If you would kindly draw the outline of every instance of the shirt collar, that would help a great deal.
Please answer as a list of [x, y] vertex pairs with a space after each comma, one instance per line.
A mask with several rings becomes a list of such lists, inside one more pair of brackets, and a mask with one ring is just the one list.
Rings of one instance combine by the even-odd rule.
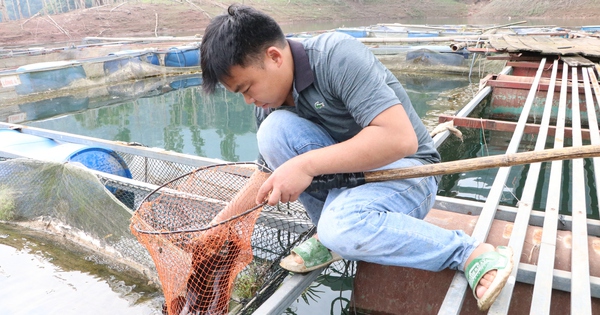
[[314, 82], [314, 76], [309, 61], [308, 56], [306, 52], [302, 43], [297, 41], [288, 39], [288, 42], [290, 46], [292, 55], [294, 62], [294, 82], [296, 90], [300, 92], [309, 86]]

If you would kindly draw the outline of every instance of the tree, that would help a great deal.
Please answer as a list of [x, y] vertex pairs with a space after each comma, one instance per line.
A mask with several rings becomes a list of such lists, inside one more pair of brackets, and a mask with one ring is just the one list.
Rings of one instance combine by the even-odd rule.
[[2, 22], [5, 22], [9, 20], [8, 10], [7, 9], [6, 5], [5, 0], [0, 0], [0, 10], [1, 18]]

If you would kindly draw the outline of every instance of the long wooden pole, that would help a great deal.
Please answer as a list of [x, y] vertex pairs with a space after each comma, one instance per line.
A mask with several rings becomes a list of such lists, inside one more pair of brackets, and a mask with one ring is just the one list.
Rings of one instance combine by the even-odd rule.
[[449, 174], [500, 167], [504, 167], [534, 163], [581, 158], [588, 158], [600, 156], [600, 145], [584, 145], [586, 146], [573, 147], [516, 153], [510, 154], [474, 158], [405, 168], [366, 172], [364, 174], [365, 182], [378, 182], [383, 181]]

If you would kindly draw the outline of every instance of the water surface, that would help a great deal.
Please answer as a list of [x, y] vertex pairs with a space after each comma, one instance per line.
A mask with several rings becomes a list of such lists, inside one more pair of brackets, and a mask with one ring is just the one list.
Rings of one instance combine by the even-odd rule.
[[[199, 82], [198, 78], [187, 78], [160, 85], [153, 83], [136, 82], [136, 87], [123, 87], [113, 90], [113, 95], [94, 98], [72, 96], [42, 104], [22, 104], [20, 110], [27, 113], [28, 120], [21, 123], [26, 125], [105, 139], [139, 143], [152, 147], [157, 147], [184, 153], [230, 161], [251, 161], [257, 157], [256, 130], [253, 114], [253, 105], [245, 104], [241, 95], [233, 94], [219, 88], [214, 96], [207, 96], [202, 93], [201, 86], [188, 83]], [[405, 87], [418, 114], [431, 130], [437, 123], [437, 114], [452, 114], [461, 108], [463, 98], [469, 99], [475, 92], [467, 77], [448, 76], [436, 77], [396, 74]], [[352, 275], [344, 275], [338, 267], [329, 271], [313, 285], [312, 293], [298, 299], [288, 310], [287, 314], [339, 314], [346, 308], [351, 297]], [[88, 270], [96, 268], [93, 264], [77, 266], [78, 277], [92, 277], [81, 281], [94, 282], [93, 286], [104, 286], [104, 292], [94, 291], [99, 300], [115, 300], [115, 310], [128, 309], [120, 313], [134, 314], [160, 309], [154, 304], [127, 304], [110, 286], [111, 278], [99, 278], [89, 274]], [[37, 264], [9, 271], [11, 275], [50, 271], [49, 277], [63, 276], [60, 268]], [[69, 296], [56, 302], [66, 308], [73, 299], [87, 301], [95, 296]], [[32, 252], [12, 249], [13, 255], [20, 255], [23, 259], [40, 260]], [[45, 292], [53, 289], [54, 283], [39, 282], [39, 289]], [[41, 300], [30, 307], [43, 308], [48, 300]], [[24, 294], [25, 288], [17, 286], [14, 294]], [[21, 279], [18, 283], [30, 283], [31, 279]], [[127, 95], [126, 91], [137, 91]]]
[[22, 315], [73, 314], [93, 314], [102, 315], [123, 314], [140, 315], [159, 314], [162, 298], [158, 290], [139, 279], [128, 277], [126, 272], [112, 269], [107, 264], [97, 263], [94, 254], [83, 250], [78, 250], [73, 246], [68, 246], [43, 234], [25, 231], [20, 228], [0, 224], [0, 314]]

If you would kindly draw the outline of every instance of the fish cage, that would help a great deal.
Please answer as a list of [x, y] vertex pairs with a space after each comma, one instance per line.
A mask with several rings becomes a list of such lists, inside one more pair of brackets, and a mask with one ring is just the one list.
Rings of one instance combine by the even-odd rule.
[[[103, 248], [102, 252], [119, 258], [121, 263], [140, 269], [140, 273], [151, 280], [160, 281], [155, 264], [146, 250], [131, 233], [129, 227], [132, 216], [148, 196], [166, 183], [207, 165], [220, 164], [224, 161], [203, 158], [145, 147], [134, 143], [120, 143], [27, 127], [0, 123], [0, 128], [10, 128], [33, 135], [110, 150], [122, 158], [132, 178], [111, 174], [88, 168], [83, 172], [81, 166], [72, 166], [68, 163], [43, 161], [24, 158], [14, 151], [8, 152], [0, 150], [0, 197], [10, 200], [12, 215], [3, 219], [36, 221], [42, 216], [72, 226], [98, 241], [89, 242], [88, 246], [98, 246]], [[296, 201], [274, 206], [265, 205], [256, 219], [250, 239], [252, 255], [251, 262], [241, 270], [233, 282], [228, 314], [250, 314], [273, 294], [289, 273], [279, 266], [279, 262], [294, 247], [315, 233], [315, 229], [301, 204]], [[44, 213], [28, 213], [22, 209], [27, 209], [32, 196], [26, 193], [40, 186], [48, 186], [51, 177], [55, 187], [58, 181], [62, 182], [61, 194], [85, 195], [87, 201], [72, 202], [77, 196], [61, 196], [62, 202], [60, 206], [50, 205], [47, 194], [36, 194], [41, 209], [48, 205]], [[94, 182], [102, 189], [103, 193], [89, 188]], [[110, 195], [102, 199], [89, 197], [103, 195]], [[41, 172], [41, 170], [54, 169], [53, 173]], [[74, 176], [70, 168], [76, 168]], [[21, 176], [31, 170], [27, 177]], [[54, 174], [61, 174], [58, 180]], [[108, 221], [100, 225], [98, 221]], [[82, 212], [81, 207], [87, 207]]]

